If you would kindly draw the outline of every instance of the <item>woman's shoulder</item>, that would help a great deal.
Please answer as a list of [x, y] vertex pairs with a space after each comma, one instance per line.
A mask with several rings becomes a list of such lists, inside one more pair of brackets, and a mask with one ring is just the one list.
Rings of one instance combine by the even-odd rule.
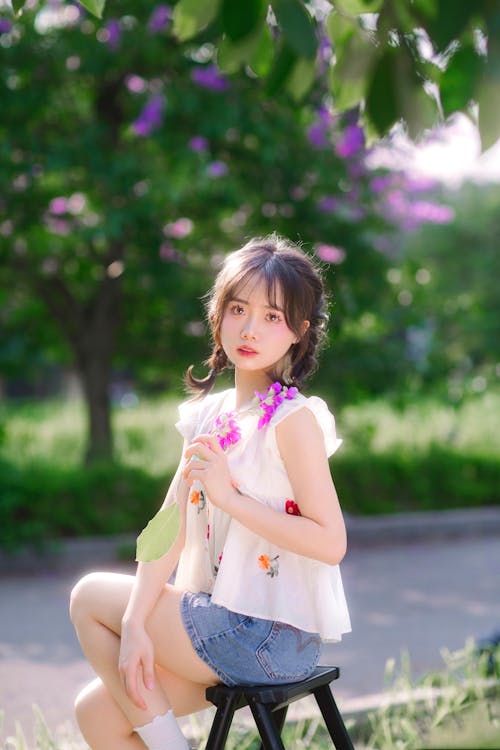
[[303, 440], [316, 426], [320, 428], [323, 436], [326, 451], [328, 456], [332, 455], [338, 448], [343, 441], [337, 437], [335, 419], [326, 402], [318, 396], [307, 396], [298, 392], [293, 399], [282, 402], [270, 421], [270, 427], [277, 429], [279, 434], [283, 434], [292, 439]]

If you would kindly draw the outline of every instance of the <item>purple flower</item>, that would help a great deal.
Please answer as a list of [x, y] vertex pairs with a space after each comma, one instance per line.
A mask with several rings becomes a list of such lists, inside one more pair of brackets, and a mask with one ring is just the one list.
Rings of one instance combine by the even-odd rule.
[[106, 23], [107, 37], [107, 44], [111, 50], [115, 51], [119, 48], [121, 39], [121, 34], [120, 21], [117, 19], [111, 19]]
[[8, 33], [10, 32], [12, 28], [12, 24], [8, 19], [4, 18], [0, 18], [0, 34]]
[[406, 177], [405, 184], [406, 189], [415, 193], [421, 192], [425, 192], [433, 190], [437, 187], [437, 181], [433, 178], [426, 176], [414, 176], [410, 177]]
[[317, 206], [320, 211], [324, 213], [334, 212], [339, 206], [340, 202], [335, 196], [327, 195], [320, 198], [317, 202]]
[[49, 210], [51, 214], [58, 216], [62, 215], [66, 213], [68, 209], [68, 202], [66, 198], [62, 196], [60, 196], [51, 200], [49, 206]]
[[165, 106], [165, 97], [161, 94], [156, 94], [151, 97], [144, 107], [139, 116], [133, 123], [133, 127], [136, 134], [141, 137], [149, 136], [154, 131], [161, 127], [163, 121], [163, 117]]
[[329, 145], [329, 132], [334, 120], [334, 118], [327, 107], [319, 107], [316, 112], [316, 118], [312, 125], [308, 128], [307, 135], [308, 139], [312, 146], [319, 149], [324, 148]]
[[393, 185], [393, 175], [382, 175], [374, 178], [370, 181], [370, 186], [373, 192], [379, 194], [384, 192]]
[[290, 400], [294, 398], [298, 393], [298, 388], [283, 386], [278, 382], [273, 382], [268, 388], [264, 394], [257, 391], [255, 393], [259, 400], [259, 407], [263, 410], [264, 414], [260, 418], [258, 424], [258, 429], [261, 429], [269, 423], [274, 413], [285, 399]]
[[165, 4], [160, 4], [156, 6], [151, 15], [148, 22], [147, 26], [149, 33], [161, 33], [169, 24], [172, 17], [172, 10], [170, 6]]
[[125, 80], [125, 84], [130, 92], [136, 94], [141, 93], [145, 91], [147, 87], [146, 81], [142, 78], [134, 74], [128, 75]]
[[204, 152], [208, 150], [208, 140], [203, 136], [194, 136], [190, 139], [188, 143], [188, 147], [193, 151], [199, 153]]
[[227, 79], [222, 75], [215, 64], [194, 68], [191, 73], [191, 77], [194, 82], [200, 86], [209, 90], [221, 92], [226, 90], [229, 86]]
[[192, 220], [186, 217], [182, 217], [173, 222], [166, 224], [163, 228], [164, 235], [177, 239], [182, 239], [189, 235], [193, 231], [194, 225]]
[[348, 158], [355, 155], [364, 148], [365, 142], [364, 133], [361, 127], [357, 125], [348, 125], [344, 131], [340, 140], [337, 144], [335, 150], [337, 155], [342, 158]]
[[412, 218], [416, 219], [417, 221], [441, 224], [445, 224], [451, 222], [454, 217], [454, 210], [450, 207], [445, 205], [433, 203], [429, 201], [417, 201], [410, 205]]
[[214, 427], [214, 431], [222, 450], [226, 450], [231, 445], [237, 444], [241, 438], [241, 431], [235, 419], [234, 412], [231, 412], [219, 415], [215, 421]]
[[338, 264], [342, 263], [345, 259], [346, 255], [345, 251], [341, 248], [326, 244], [318, 244], [314, 246], [316, 255], [322, 260], [326, 262], [334, 264]]
[[209, 176], [215, 178], [219, 178], [226, 175], [228, 171], [227, 163], [217, 160], [210, 163], [207, 168], [207, 172]]

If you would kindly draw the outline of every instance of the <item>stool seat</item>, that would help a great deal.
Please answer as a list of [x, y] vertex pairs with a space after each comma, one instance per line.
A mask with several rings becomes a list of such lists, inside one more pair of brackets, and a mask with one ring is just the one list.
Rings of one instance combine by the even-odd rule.
[[210, 687], [206, 691], [206, 698], [215, 705], [217, 709], [207, 742], [205, 750], [222, 750], [225, 746], [235, 711], [245, 706], [249, 706], [256, 724], [261, 740], [261, 749], [266, 750], [285, 750], [280, 736], [285, 722], [288, 705], [309, 695], [314, 695], [336, 750], [355, 750], [336, 704], [329, 686], [331, 682], [339, 678], [340, 672], [339, 667], [318, 667], [311, 676], [304, 680], [287, 684], [247, 686], [239, 685], [231, 687], [222, 684]]

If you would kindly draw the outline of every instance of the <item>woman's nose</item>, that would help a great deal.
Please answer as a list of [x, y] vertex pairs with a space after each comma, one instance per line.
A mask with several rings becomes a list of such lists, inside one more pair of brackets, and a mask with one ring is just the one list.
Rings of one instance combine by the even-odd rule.
[[241, 333], [241, 337], [245, 339], [256, 340], [256, 327], [255, 322], [252, 318], [247, 318], [242, 328]]

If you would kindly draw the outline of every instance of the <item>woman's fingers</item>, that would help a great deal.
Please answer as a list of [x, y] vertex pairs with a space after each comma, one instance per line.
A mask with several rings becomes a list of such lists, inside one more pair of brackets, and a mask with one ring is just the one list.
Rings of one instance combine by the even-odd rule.
[[135, 705], [142, 710], [146, 710], [147, 707], [143, 697], [140, 692], [138, 684], [139, 664], [137, 663], [133, 665], [124, 665], [121, 669], [124, 686], [126, 694]]

